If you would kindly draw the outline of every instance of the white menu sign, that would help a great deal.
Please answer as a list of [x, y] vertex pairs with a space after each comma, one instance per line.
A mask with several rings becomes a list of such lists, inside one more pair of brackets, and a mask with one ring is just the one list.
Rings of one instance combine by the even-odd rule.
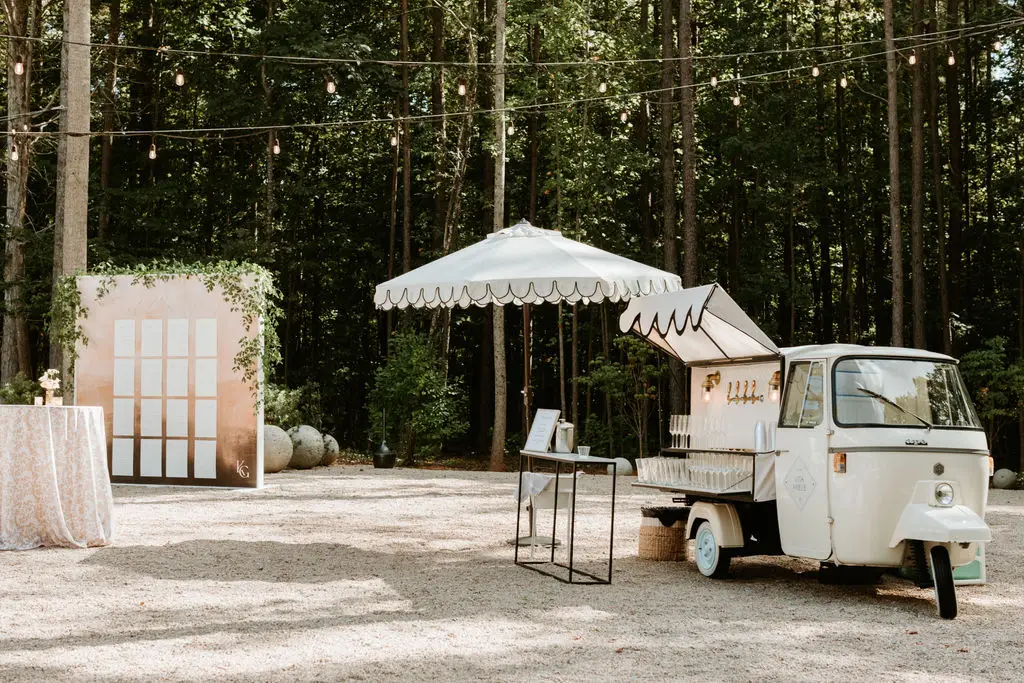
[[524, 449], [528, 451], [545, 452], [550, 451], [550, 443], [558, 422], [560, 410], [554, 409], [537, 409]]

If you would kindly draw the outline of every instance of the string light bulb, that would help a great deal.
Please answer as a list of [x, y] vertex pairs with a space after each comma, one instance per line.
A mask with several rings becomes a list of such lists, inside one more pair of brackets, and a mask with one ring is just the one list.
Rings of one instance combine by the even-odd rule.
[[157, 156], [157, 149], [155, 143], [152, 143], [149, 149], [148, 156], [149, 160], [155, 160]]
[[820, 70], [818, 66], [814, 65], [812, 68], [811, 72], [813, 77], [818, 77], [820, 74]]
[[908, 58], [908, 62], [911, 66], [916, 65], [917, 61], [917, 59], [916, 54], [911, 54]]
[[599, 92], [603, 94], [607, 92], [607, 86], [606, 82], [601, 82], [598, 88]]
[[993, 45], [993, 47], [994, 51], [999, 52], [1001, 51], [1003, 47], [1003, 42], [1002, 44], [1001, 40], [996, 40]]
[[19, 161], [19, 153], [18, 149], [17, 144], [12, 143], [10, 151], [10, 159], [13, 161]]
[[23, 75], [25, 70], [24, 63], [20, 58], [14, 63], [14, 73], [17, 75]]
[[185, 77], [183, 71], [179, 69], [176, 73], [174, 77], [174, 82], [176, 86], [181, 87], [185, 84]]
[[718, 83], [718, 79], [716, 75], [712, 75], [710, 81], [711, 86], [713, 87], [717, 87]]
[[467, 93], [467, 86], [465, 80], [460, 80], [458, 87], [458, 95], [464, 97]]
[[947, 65], [952, 66], [956, 64], [956, 60], [954, 54], [950, 53], [947, 60]]
[[845, 75], [841, 77], [840, 82], [840, 86], [844, 89], [848, 87], [848, 80]]
[[279, 155], [281, 152], [281, 147], [278, 139], [275, 138], [272, 149], [273, 155]]
[[390, 144], [393, 148], [398, 146], [398, 136], [393, 134], [390, 138]]
[[628, 119], [628, 113], [625, 109], [620, 112], [619, 118], [622, 123], [626, 123]]
[[328, 94], [335, 94], [337, 90], [337, 87], [335, 82], [332, 78], [328, 78], [326, 82], [326, 90]]
[[507, 135], [512, 136], [515, 132], [515, 128], [513, 124], [511, 123], [510, 122], [507, 128]]
[[732, 101], [733, 105], [738, 107], [741, 103], [741, 98], [739, 94], [737, 94], [733, 96]]

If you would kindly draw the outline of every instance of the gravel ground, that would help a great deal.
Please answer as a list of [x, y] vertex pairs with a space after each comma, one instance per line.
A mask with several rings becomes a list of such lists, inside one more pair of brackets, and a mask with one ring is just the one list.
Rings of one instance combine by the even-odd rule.
[[[668, 500], [619, 482], [613, 586], [570, 586], [512, 564], [514, 474], [345, 467], [269, 475], [266, 489], [252, 492], [172, 488], [116, 487], [118, 534], [113, 547], [89, 550], [40, 550], [0, 554], [0, 680], [445, 680], [853, 680], [1018, 680], [1024, 665], [1024, 492], [992, 491], [988, 518], [995, 537], [988, 554], [989, 585], [960, 588], [960, 618], [949, 623], [936, 618], [931, 592], [888, 577], [877, 587], [826, 586], [818, 583], [814, 564], [785, 558], [749, 558], [736, 561], [729, 581], [703, 579], [691, 563], [654, 563], [636, 559], [641, 504]], [[600, 569], [609, 477], [582, 478], [576, 560]]]

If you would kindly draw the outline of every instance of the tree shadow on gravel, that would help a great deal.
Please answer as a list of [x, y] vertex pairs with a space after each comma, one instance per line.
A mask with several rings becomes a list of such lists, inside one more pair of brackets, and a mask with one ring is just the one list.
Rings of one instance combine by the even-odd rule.
[[159, 546], [114, 546], [102, 549], [84, 560], [83, 564], [100, 566], [106, 569], [174, 581], [208, 580], [213, 581], [256, 581], [312, 583], [380, 577], [395, 561], [405, 565], [423, 556], [405, 553], [399, 560], [397, 554], [368, 551], [351, 546], [328, 543], [285, 543], [273, 541], [245, 541], [218, 539], [203, 539]]

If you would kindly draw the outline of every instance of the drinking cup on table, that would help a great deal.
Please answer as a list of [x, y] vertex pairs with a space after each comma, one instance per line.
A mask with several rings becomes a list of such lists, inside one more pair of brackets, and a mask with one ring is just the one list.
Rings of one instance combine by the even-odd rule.
[[588, 457], [590, 453], [590, 446], [577, 446], [577, 451], [580, 456]]

